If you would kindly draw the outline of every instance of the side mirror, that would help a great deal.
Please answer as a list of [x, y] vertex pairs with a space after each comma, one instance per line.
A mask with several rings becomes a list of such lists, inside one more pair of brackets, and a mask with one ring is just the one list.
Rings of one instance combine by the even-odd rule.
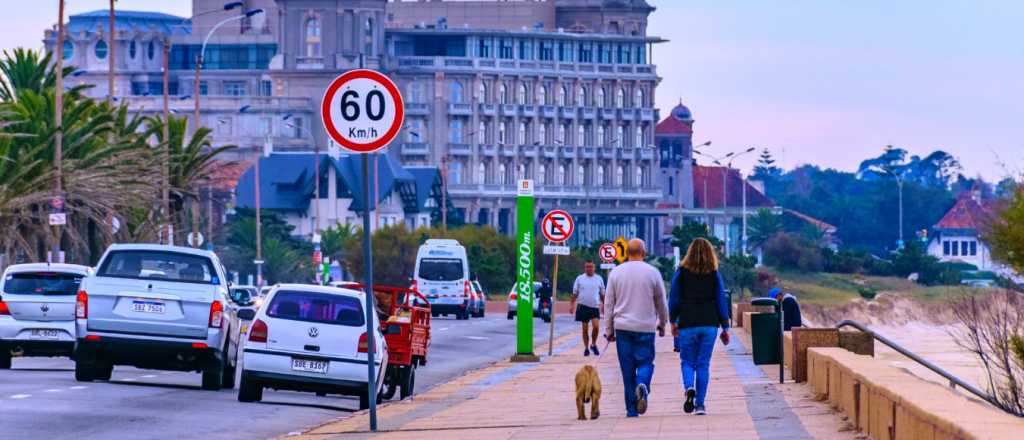
[[255, 319], [256, 311], [251, 309], [242, 309], [237, 312], [238, 318], [244, 320], [250, 320]]

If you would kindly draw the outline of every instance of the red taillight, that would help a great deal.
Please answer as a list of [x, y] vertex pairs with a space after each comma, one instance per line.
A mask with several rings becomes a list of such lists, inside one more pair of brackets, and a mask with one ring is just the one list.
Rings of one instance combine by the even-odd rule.
[[88, 296], [85, 290], [78, 292], [76, 300], [76, 319], [88, 319]]
[[464, 295], [467, 297], [471, 297], [471, 290], [469, 281], [464, 281]]
[[511, 292], [508, 297], [509, 301], [513, 301], [517, 300], [517, 295], [515, 292]]
[[208, 348], [208, 345], [206, 343], [196, 342], [197, 343], [192, 343], [192, 348], [195, 349], [204, 349]]
[[7, 305], [4, 301], [0, 300], [0, 315], [10, 315], [9, 307]]
[[364, 332], [360, 337], [358, 343], [357, 351], [360, 353], [368, 353], [368, 335]]
[[101, 337], [98, 335], [88, 335], [84, 338], [86, 341], [93, 342], [97, 342], [101, 340]]
[[209, 317], [209, 327], [214, 328], [221, 328], [223, 315], [223, 305], [219, 301], [215, 301], [211, 303]]
[[258, 319], [254, 321], [249, 331], [249, 338], [248, 338], [250, 342], [260, 342], [264, 343], [267, 342], [268, 332], [268, 327], [266, 323]]

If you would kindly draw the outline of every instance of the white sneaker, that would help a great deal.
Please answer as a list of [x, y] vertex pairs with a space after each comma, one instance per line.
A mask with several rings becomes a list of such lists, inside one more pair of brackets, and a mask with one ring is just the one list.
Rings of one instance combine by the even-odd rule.
[[706, 415], [706, 410], [704, 406], [697, 406], [694, 413], [696, 415]]

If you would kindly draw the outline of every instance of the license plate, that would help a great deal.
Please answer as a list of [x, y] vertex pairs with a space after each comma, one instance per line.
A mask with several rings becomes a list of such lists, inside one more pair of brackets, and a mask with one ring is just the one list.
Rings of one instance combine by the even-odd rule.
[[165, 304], [160, 302], [144, 301], [133, 301], [132, 308], [132, 312], [137, 312], [159, 314], [165, 314]]
[[35, 339], [59, 339], [59, 331], [54, 329], [34, 329], [30, 331], [30, 338]]
[[322, 374], [327, 374], [329, 361], [324, 361], [296, 358], [292, 358], [292, 371], [298, 371]]

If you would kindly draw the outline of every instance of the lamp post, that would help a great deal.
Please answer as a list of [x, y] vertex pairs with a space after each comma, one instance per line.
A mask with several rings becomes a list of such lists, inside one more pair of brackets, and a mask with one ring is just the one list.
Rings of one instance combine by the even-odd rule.
[[108, 35], [108, 88], [107, 101], [108, 105], [112, 103], [112, 99], [114, 95], [114, 81], [115, 59], [115, 36], [116, 32], [115, 27], [115, 0], [109, 0], [108, 25], [109, 34]]
[[[681, 226], [684, 222], [683, 205], [683, 186], [681, 172], [683, 165], [684, 155], [681, 154], [677, 156], [673, 155], [673, 160], [676, 164], [676, 184], [678, 185], [677, 192], [677, 197], [679, 208], [679, 219], [677, 225]], [[711, 145], [713, 141], [709, 140], [690, 149], [695, 153], [697, 153], [697, 148], [706, 147]], [[706, 179], [705, 182], [705, 190], [706, 188]], [[705, 191], [705, 198], [706, 196], [706, 189]], [[692, 159], [692, 154], [690, 156]]]
[[[716, 165], [722, 167], [723, 184], [722, 197], [722, 209], [723, 219], [727, 218], [728, 198], [727, 199], [728, 170], [731, 168], [732, 160], [725, 164], [722, 163], [727, 159], [735, 159], [738, 155], [746, 154], [754, 150], [752, 147], [742, 152], [730, 152], [722, 156], [717, 157], [695, 150], [694, 152], [710, 159]], [[724, 229], [724, 243], [725, 255], [727, 258], [730, 254], [730, 241], [729, 224], [726, 223]], [[706, 178], [705, 180], [705, 189], [706, 187]], [[706, 196], [706, 188], [705, 190], [705, 198]]]
[[[741, 250], [743, 256], [747, 256], [747, 218], [746, 177], [741, 174], [740, 172], [742, 193], [742, 212], [741, 217], [742, 221]], [[747, 149], [734, 155], [729, 161], [726, 166], [726, 171], [732, 168], [732, 163], [740, 156], [753, 152], [755, 150], [754, 146]]]
[[[240, 15], [230, 17], [220, 21], [212, 27], [205, 37], [199, 53], [196, 59], [196, 67], [193, 96], [194, 98], [194, 120], [193, 124], [194, 130], [198, 130], [200, 126], [199, 120], [201, 95], [200, 91], [200, 79], [205, 50], [209, 40], [212, 36], [219, 28], [228, 23], [240, 20], [264, 13], [264, 9], [256, 9], [247, 11]], [[234, 2], [224, 6], [227, 10], [229, 5], [233, 5], [239, 2]], [[237, 6], [232, 6], [232, 9]]]
[[[62, 179], [62, 153], [63, 131], [62, 121], [63, 115], [63, 69], [62, 65], [64, 37], [64, 0], [59, 0], [58, 13], [58, 25], [56, 46], [55, 51], [59, 51], [55, 59], [55, 71], [56, 75], [55, 86], [55, 148], [54, 155], [55, 177], [55, 200], [63, 200]], [[60, 253], [61, 230], [59, 225], [56, 225], [53, 241], [52, 254], [48, 261], [61, 262]]]

